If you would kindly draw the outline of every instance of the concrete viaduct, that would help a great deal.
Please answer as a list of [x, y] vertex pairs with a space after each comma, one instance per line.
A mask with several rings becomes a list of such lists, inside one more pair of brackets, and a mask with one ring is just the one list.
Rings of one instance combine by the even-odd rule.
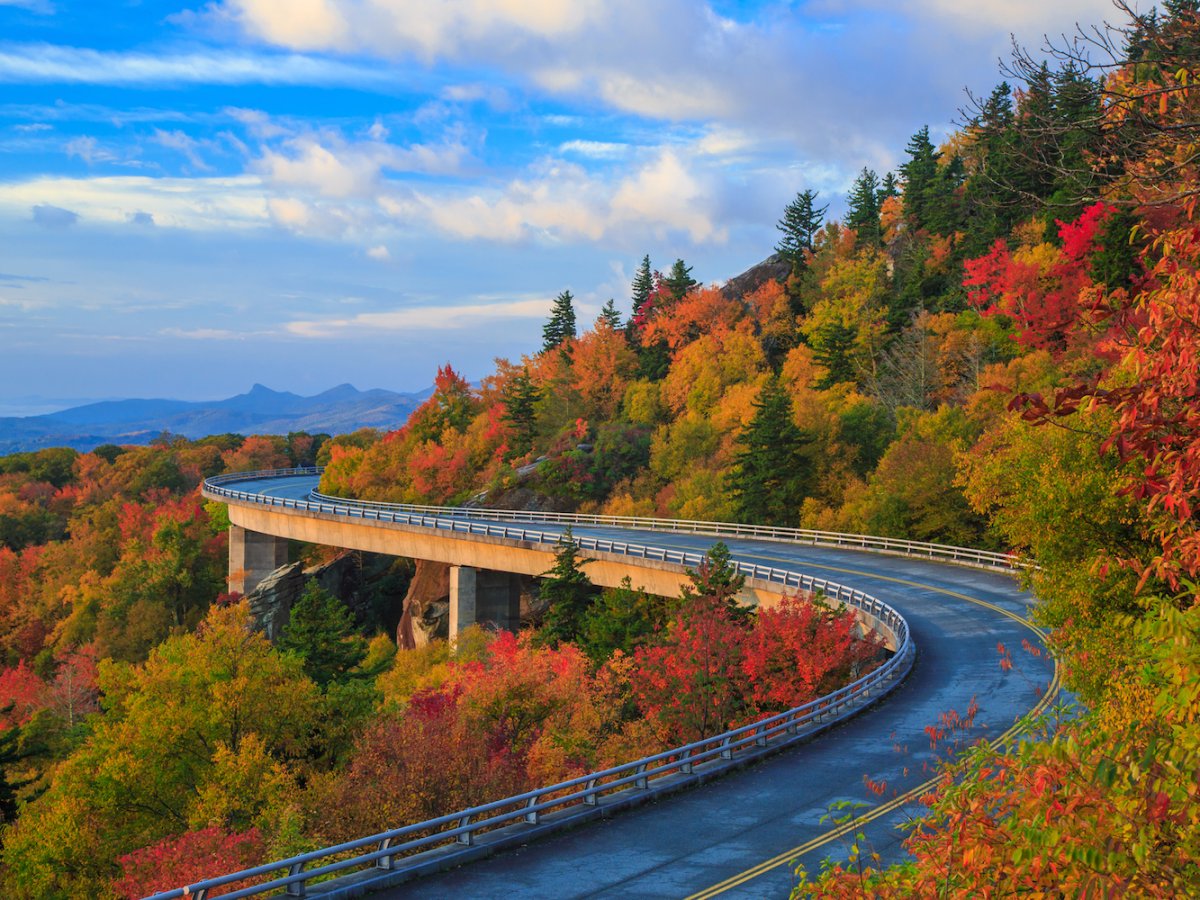
[[[513, 630], [519, 619], [519, 582], [513, 575], [539, 576], [554, 566], [556, 546], [526, 539], [527, 528], [514, 523], [508, 534], [471, 533], [465, 541], [463, 531], [435, 529], [419, 524], [374, 517], [379, 506], [317, 496], [328, 509], [264, 503], [264, 498], [299, 501], [313, 497], [318, 479], [316, 475], [259, 479], [235, 483], [245, 498], [206, 488], [206, 496], [228, 503], [230, 523], [229, 544], [230, 590], [246, 594], [287, 561], [287, 540], [292, 540], [450, 564], [450, 635], [478, 621]], [[635, 585], [660, 596], [676, 596], [689, 580], [666, 554], [662, 560], [621, 554], [619, 541], [612, 551], [588, 549], [586, 572], [593, 584], [614, 588], [629, 576]], [[770, 607], [788, 592], [786, 586], [751, 576], [740, 594], [744, 604]], [[447, 511], [430, 509], [431, 517], [444, 518]], [[395, 505], [395, 509], [412, 510], [419, 508]], [[488, 513], [484, 510], [473, 510], [475, 516]]]
[[[950, 709], [979, 708], [965, 743], [1008, 740], [1022, 714], [1047, 708], [1058, 692], [1058, 672], [1026, 615], [1034, 599], [1015, 585], [1012, 560], [1000, 554], [887, 539], [731, 525], [370, 504], [315, 495], [318, 471], [221, 476], [206, 483], [205, 496], [230, 504], [232, 573], [248, 588], [281, 561], [286, 538], [446, 562], [455, 567], [454, 628], [475, 620], [512, 621], [513, 605], [506, 573], [541, 574], [552, 566], [556, 538], [568, 523], [592, 564], [585, 569], [596, 584], [613, 585], [626, 575], [655, 593], [675, 594], [684, 580], [683, 564], [692, 565], [717, 540], [723, 540], [748, 578], [746, 600], [766, 604], [799, 587], [817, 588], [854, 607], [865, 623], [887, 625], [917, 649], [903, 681], [892, 684], [868, 712], [814, 727], [821, 737], [793, 736], [770, 760], [755, 755], [753, 734], [746, 739], [756, 764], [712, 782], [698, 764], [656, 781], [631, 774], [628, 790], [551, 812], [516, 811], [513, 825], [422, 851], [406, 873], [379, 870], [381, 848], [364, 857], [367, 870], [307, 888], [308, 897], [353, 897], [426, 874], [384, 898], [548, 896], [561, 897], [787, 897], [797, 862], [816, 872], [826, 854], [844, 858], [847, 829], [860, 833], [884, 861], [904, 858], [898, 823], [921, 812], [919, 797], [931, 787], [937, 757], [925, 729]], [[628, 810], [608, 826], [554, 831], [562, 823], [577, 824], [630, 806], [631, 795], [654, 798], [700, 780], [706, 787]], [[271, 864], [263, 870], [316, 871], [342, 846]], [[866, 804], [849, 827], [829, 822], [831, 805], [840, 801]], [[375, 835], [353, 844], [358, 854], [403, 838]], [[497, 854], [485, 865], [460, 865], [515, 843], [522, 852]], [[195, 897], [202, 883], [159, 895], [154, 900]], [[870, 795], [863, 786], [865, 777], [886, 786], [883, 796]], [[210, 880], [214, 898], [234, 874]]]

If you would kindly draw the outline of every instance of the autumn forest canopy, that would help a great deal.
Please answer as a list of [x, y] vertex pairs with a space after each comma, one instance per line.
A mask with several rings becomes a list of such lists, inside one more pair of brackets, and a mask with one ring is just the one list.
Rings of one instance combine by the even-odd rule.
[[[1041, 59], [1018, 50], [992, 92], [967, 99], [958, 130], [939, 146], [919, 127], [891, 172], [860, 171], [839, 220], [816, 190], [780, 198], [779, 240], [765, 263], [719, 287], [700, 282], [703, 260], [641, 261], [627, 297], [611, 299], [594, 322], [580, 322], [569, 288], [559, 293], [533, 355], [505, 361], [474, 387], [447, 365], [437, 372], [434, 394], [395, 432], [158, 440], [153, 446], [39, 451], [0, 458], [0, 809], [5, 897], [136, 896], [215, 873], [180, 869], [183, 858], [229, 870], [447, 812], [712, 734], [816, 697], [879, 663], [883, 650], [846, 615], [809, 596], [757, 613], [736, 604], [738, 578], [718, 545], [680, 598], [653, 597], [634, 584], [599, 592], [574, 546], [564, 542], [521, 634], [480, 631], [397, 651], [390, 614], [309, 584], [272, 641], [225, 583], [226, 513], [198, 495], [202, 478], [227, 471], [323, 463], [322, 491], [367, 499], [746, 522], [872, 534], [1015, 552], [1039, 565], [1027, 576], [1076, 711], [1032, 726], [1031, 739], [1010, 748], [981, 747], [952, 764], [907, 838], [911, 861], [888, 869], [864, 855], [796, 887], [815, 896], [1189, 895], [1200, 889], [1200, 355], [1200, 21], [1196, 0], [1169, 0], [1111, 30], [1088, 28]], [[328, 550], [293, 547], [309, 563]]]

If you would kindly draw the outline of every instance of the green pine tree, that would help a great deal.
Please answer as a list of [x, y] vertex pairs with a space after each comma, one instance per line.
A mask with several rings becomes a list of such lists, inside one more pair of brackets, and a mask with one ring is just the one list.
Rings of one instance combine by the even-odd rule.
[[631, 653], [668, 622], [672, 601], [650, 595], [643, 589], [634, 589], [628, 575], [617, 588], [606, 589], [587, 609], [582, 618], [580, 644], [589, 657], [598, 665], [610, 658], [615, 650]]
[[526, 366], [508, 382], [502, 392], [504, 411], [502, 419], [513, 427], [513, 436], [508, 455], [510, 459], [524, 456], [532, 449], [537, 427], [537, 404], [542, 394], [530, 377]]
[[672, 300], [679, 301], [695, 287], [700, 283], [691, 276], [692, 267], [686, 265], [682, 259], [677, 259], [663, 282]]
[[596, 322], [597, 327], [604, 325], [614, 330], [619, 330], [621, 327], [621, 315], [616, 307], [613, 299], [611, 297], [602, 308]]
[[877, 173], [865, 166], [856, 180], [848, 197], [848, 210], [845, 224], [856, 231], [858, 247], [879, 246], [882, 240], [880, 228], [880, 194], [881, 186]]
[[813, 253], [815, 237], [821, 228], [828, 205], [817, 207], [818, 192], [809, 189], [797, 194], [794, 200], [785, 207], [784, 216], [776, 226], [784, 234], [775, 249], [791, 263], [794, 274], [798, 274], [807, 267], [806, 253]]
[[293, 652], [302, 659], [305, 673], [324, 689], [333, 683], [347, 680], [351, 671], [363, 661], [367, 652], [367, 641], [358, 633], [350, 610], [337, 598], [312, 580], [293, 606], [289, 622], [283, 629], [277, 645], [280, 650]]
[[564, 290], [555, 300], [551, 310], [550, 317], [543, 329], [543, 352], [547, 352], [557, 347], [569, 338], [575, 338], [577, 334], [575, 313], [573, 305], [573, 296], [569, 290]]
[[906, 216], [914, 222], [915, 230], [926, 227], [938, 172], [938, 161], [940, 156], [930, 140], [928, 126], [923, 126], [910, 140], [906, 148], [910, 159], [899, 167], [904, 179], [903, 199]]
[[554, 567], [540, 576], [539, 598], [549, 604], [538, 636], [539, 642], [551, 646], [564, 642], [577, 642], [581, 634], [585, 617], [593, 592], [593, 585], [581, 567], [591, 561], [579, 556], [580, 549], [569, 526], [559, 538]]
[[637, 315], [651, 295], [654, 287], [654, 280], [648, 253], [643, 259], [634, 277], [631, 287], [633, 315]]
[[855, 382], [857, 375], [853, 357], [856, 334], [854, 329], [839, 322], [831, 322], [816, 333], [810, 341], [815, 361], [827, 370], [817, 387], [823, 390], [841, 382]]
[[889, 171], [884, 176], [881, 182], [878, 194], [879, 205], [882, 209], [883, 202], [887, 199], [901, 196], [901, 189], [900, 184], [894, 173]]
[[686, 604], [697, 596], [714, 598], [722, 604], [731, 620], [743, 624], [748, 624], [753, 614], [752, 608], [739, 604], [738, 595], [745, 583], [745, 577], [733, 561], [728, 546], [723, 542], [718, 542], [709, 549], [697, 570], [686, 569], [691, 584], [684, 586], [681, 593], [680, 602]]
[[730, 477], [730, 485], [740, 521], [751, 524], [788, 526], [797, 524], [802, 501], [808, 496], [811, 477], [811, 461], [808, 454], [811, 438], [794, 424], [791, 400], [776, 374], [771, 374], [753, 405], [754, 413], [737, 438], [738, 450]]

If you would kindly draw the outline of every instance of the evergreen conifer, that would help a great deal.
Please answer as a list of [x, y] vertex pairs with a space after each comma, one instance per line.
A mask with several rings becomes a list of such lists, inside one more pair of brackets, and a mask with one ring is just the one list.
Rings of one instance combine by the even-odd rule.
[[801, 505], [808, 493], [811, 465], [806, 451], [812, 439], [794, 424], [791, 400], [776, 374], [771, 374], [753, 404], [754, 414], [738, 436], [737, 442], [740, 448], [735, 457], [735, 465], [730, 477], [732, 491], [740, 521], [752, 524], [787, 526], [797, 524]]
[[573, 296], [569, 290], [564, 290], [555, 300], [551, 310], [550, 317], [543, 329], [543, 352], [549, 351], [559, 346], [563, 341], [577, 336], [576, 319], [573, 304]]

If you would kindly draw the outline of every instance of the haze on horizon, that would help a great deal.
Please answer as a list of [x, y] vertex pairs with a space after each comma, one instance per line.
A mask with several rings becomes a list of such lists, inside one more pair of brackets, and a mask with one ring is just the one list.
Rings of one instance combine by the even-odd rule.
[[307, 396], [348, 381], [362, 389], [421, 390], [447, 360], [472, 381], [491, 369], [493, 357], [535, 352], [551, 298], [569, 287], [586, 324], [610, 296], [628, 314], [629, 280], [644, 253], [663, 270], [681, 256], [701, 281], [722, 281], [761, 260], [777, 240], [775, 221], [798, 190], [814, 187], [837, 214], [846, 190], [864, 164], [882, 173], [897, 166], [908, 136], [927, 123], [936, 141], [950, 132], [965, 89], [989, 91], [1013, 37], [1025, 46], [1116, 16], [1107, 0], [983, 0], [967, 8], [949, 0], [824, 0], [790, 3], [663, 0], [535, 0], [510, 4], [455, 0], [432, 6], [412, 0], [96, 0], [0, 0], [0, 385], [0, 407], [11, 411], [57, 397], [64, 405], [111, 397], [219, 398], [243, 392], [256, 382]]

